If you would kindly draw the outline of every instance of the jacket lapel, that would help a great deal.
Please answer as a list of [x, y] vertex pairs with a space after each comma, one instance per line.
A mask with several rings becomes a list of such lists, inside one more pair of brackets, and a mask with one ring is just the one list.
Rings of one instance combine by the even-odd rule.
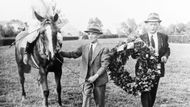
[[158, 43], [158, 52], [162, 46], [163, 40], [162, 42], [161, 34], [159, 33], [157, 33]]
[[95, 48], [92, 56], [92, 59], [90, 63], [91, 65], [92, 63], [100, 51], [101, 50], [101, 46], [98, 42]]
[[147, 33], [142, 36], [144, 37], [142, 37], [144, 42], [149, 46], [150, 46], [150, 43], [148, 33]]
[[87, 44], [85, 48], [85, 52], [84, 50], [85, 54], [85, 57], [87, 61], [87, 65], [88, 64], [88, 60], [90, 59], [88, 59], [89, 53], [90, 48], [89, 50], [90, 46], [90, 44]]

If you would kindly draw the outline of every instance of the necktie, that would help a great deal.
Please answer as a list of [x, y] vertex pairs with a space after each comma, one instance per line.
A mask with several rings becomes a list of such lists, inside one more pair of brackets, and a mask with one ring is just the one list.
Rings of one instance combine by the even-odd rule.
[[151, 44], [154, 49], [155, 47], [155, 43], [153, 38], [153, 34], [151, 37]]
[[88, 68], [87, 77], [85, 78], [88, 78], [93, 75], [93, 73], [91, 69], [90, 70], [92, 57], [93, 51], [93, 46], [94, 45], [90, 44], [90, 48], [88, 56]]
[[90, 63], [92, 59], [93, 49], [93, 45], [91, 43], [90, 48], [88, 58], [88, 62]]

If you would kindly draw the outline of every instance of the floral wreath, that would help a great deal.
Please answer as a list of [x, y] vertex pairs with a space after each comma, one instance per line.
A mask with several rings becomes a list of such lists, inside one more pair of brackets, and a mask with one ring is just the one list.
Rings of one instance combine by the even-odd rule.
[[[151, 48], [146, 45], [144, 44], [146, 43], [134, 43], [134, 49], [128, 49], [126, 48], [127, 46], [121, 51], [119, 51], [118, 53], [117, 48], [122, 45], [126, 45], [126, 43], [123, 43], [116, 46], [116, 47], [112, 49], [110, 53], [110, 57], [109, 62], [108, 69], [110, 72], [111, 81], [112, 79], [116, 85], [122, 88], [126, 92], [135, 96], [139, 94], [141, 92], [150, 91], [151, 88], [156, 84], [157, 84], [157, 80], [159, 77], [161, 73], [160, 72], [160, 65], [158, 62], [158, 55], [155, 55]], [[133, 78], [130, 74], [124, 67], [130, 55], [134, 57], [138, 57], [137, 63], [139, 64], [135, 66], [138, 67], [138, 69], [136, 68], [136, 76], [134, 77]]]

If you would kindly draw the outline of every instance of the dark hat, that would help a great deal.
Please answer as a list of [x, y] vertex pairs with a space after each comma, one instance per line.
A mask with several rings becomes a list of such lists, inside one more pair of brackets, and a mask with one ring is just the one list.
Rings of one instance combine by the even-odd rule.
[[156, 13], [150, 13], [148, 16], [147, 20], [143, 21], [146, 23], [151, 22], [159, 22], [160, 24], [161, 21], [158, 14]]
[[92, 23], [93, 24], [90, 24], [85, 32], [87, 33], [91, 32], [99, 34], [103, 34], [100, 26], [96, 24]]

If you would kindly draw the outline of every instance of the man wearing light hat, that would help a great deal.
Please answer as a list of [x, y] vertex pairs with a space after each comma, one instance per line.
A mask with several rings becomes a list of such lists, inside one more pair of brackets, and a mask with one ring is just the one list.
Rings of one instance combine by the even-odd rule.
[[98, 38], [102, 33], [101, 30], [101, 26], [95, 23], [91, 23], [90, 25], [89, 23], [88, 29], [84, 32], [88, 33], [88, 36], [91, 41], [90, 43], [80, 46], [77, 50], [70, 52], [65, 52], [61, 51], [60, 54], [62, 57], [73, 58], [77, 58], [81, 56], [82, 56], [82, 71], [80, 72], [79, 83], [80, 84], [83, 86], [82, 95], [83, 93], [83, 102], [82, 107], [90, 107], [91, 103], [91, 93], [92, 95], [93, 93], [96, 106], [97, 107], [104, 107], [105, 103], [105, 94], [106, 84], [108, 81], [108, 76], [106, 71], [108, 64], [108, 59], [109, 57], [107, 53], [108, 53], [108, 49], [103, 47], [101, 47], [103, 46], [99, 43]]
[[[165, 71], [165, 63], [166, 63], [168, 58], [170, 54], [170, 50], [168, 42], [168, 36], [165, 34], [158, 32], [160, 25], [161, 21], [158, 14], [156, 13], [150, 13], [147, 19], [147, 20], [144, 21], [146, 25], [147, 33], [144, 34], [139, 37], [146, 43], [146, 44], [152, 48], [156, 55], [158, 55], [159, 64], [161, 69], [160, 68], [161, 76], [159, 77], [164, 77]], [[145, 107], [153, 107], [156, 97], [157, 90], [160, 78], [158, 78], [157, 82], [158, 83], [154, 85], [150, 91], [146, 92], [142, 92], [141, 94], [141, 98], [142, 106]], [[137, 59], [136, 70], [138, 70], [139, 64], [138, 60]]]

